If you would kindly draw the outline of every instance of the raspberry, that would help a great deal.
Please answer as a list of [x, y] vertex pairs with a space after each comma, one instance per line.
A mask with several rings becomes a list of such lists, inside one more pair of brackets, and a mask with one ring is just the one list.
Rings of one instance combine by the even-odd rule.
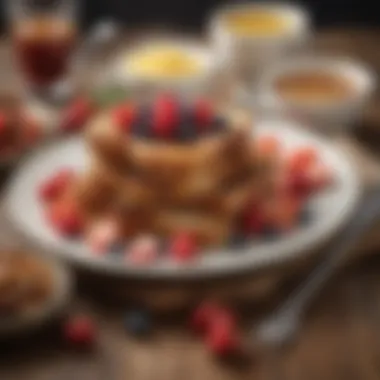
[[306, 171], [310, 169], [312, 165], [316, 163], [318, 159], [318, 155], [315, 149], [310, 147], [304, 147], [297, 150], [289, 157], [288, 162], [288, 170], [292, 173], [297, 173]]
[[171, 243], [170, 248], [170, 252], [173, 258], [177, 261], [183, 262], [188, 261], [194, 257], [198, 250], [198, 245], [196, 239], [194, 235], [189, 233], [180, 233], [174, 237]]
[[115, 123], [123, 132], [128, 133], [131, 129], [133, 124], [136, 119], [137, 113], [136, 107], [132, 104], [125, 104], [118, 106], [113, 112], [113, 118]]
[[219, 311], [220, 307], [217, 304], [209, 302], [204, 302], [199, 305], [194, 311], [191, 317], [190, 325], [194, 332], [199, 333], [204, 333], [207, 331], [210, 324], [214, 317]]
[[71, 344], [78, 346], [84, 347], [88, 347], [94, 344], [97, 334], [96, 327], [93, 321], [89, 318], [85, 316], [77, 316], [73, 317], [67, 321], [64, 326], [64, 336], [67, 341]]
[[244, 217], [243, 220], [243, 226], [244, 232], [248, 235], [261, 233], [264, 229], [266, 224], [266, 220], [264, 216], [263, 209], [262, 211], [260, 207], [253, 206], [251, 209]]
[[129, 260], [136, 264], [148, 264], [152, 262], [157, 258], [159, 251], [159, 242], [155, 237], [146, 235], [148, 236], [142, 236], [138, 238], [132, 243], [127, 252], [127, 256]]
[[51, 201], [55, 200], [64, 193], [73, 179], [74, 175], [73, 171], [69, 169], [61, 169], [58, 173], [54, 175], [41, 185], [39, 192], [40, 198], [44, 201]]
[[217, 313], [212, 321], [211, 321], [206, 339], [206, 343], [209, 348], [211, 352], [219, 356], [225, 356], [234, 353], [238, 349], [239, 343], [239, 339], [236, 327], [236, 323], [235, 319], [231, 313], [226, 310], [222, 310], [218, 315]]
[[75, 204], [68, 202], [59, 202], [59, 203], [52, 205], [49, 210], [49, 215], [48, 213], [50, 223], [62, 234], [69, 237], [78, 235], [83, 231], [83, 227], [84, 223], [82, 216], [79, 211]]
[[153, 114], [153, 126], [152, 124], [154, 135], [165, 138], [171, 137], [174, 133], [175, 128], [179, 125], [180, 118], [179, 115], [179, 106], [177, 102], [174, 97], [167, 95], [161, 95], [156, 101], [154, 105]]
[[93, 112], [93, 105], [89, 99], [81, 98], [72, 103], [64, 113], [62, 124], [62, 129], [65, 131], [72, 132], [80, 130], [89, 119]]
[[194, 113], [196, 124], [199, 128], [200, 130], [204, 130], [205, 127], [210, 127], [214, 119], [214, 111], [212, 106], [210, 102], [206, 100], [202, 99], [196, 102], [194, 108]]

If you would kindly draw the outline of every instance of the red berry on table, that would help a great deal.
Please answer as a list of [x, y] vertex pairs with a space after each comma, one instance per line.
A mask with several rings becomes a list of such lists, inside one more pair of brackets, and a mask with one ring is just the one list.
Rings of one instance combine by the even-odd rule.
[[94, 108], [92, 102], [88, 99], [84, 98], [80, 98], [74, 102], [64, 111], [62, 125], [62, 130], [69, 132], [74, 132], [80, 130], [85, 124], [91, 116], [93, 112]]
[[89, 347], [93, 345], [96, 340], [97, 330], [95, 324], [91, 318], [84, 316], [77, 316], [73, 317], [66, 322], [64, 326], [64, 336], [68, 343], [72, 344], [76, 346], [85, 347]]
[[250, 210], [247, 212], [243, 218], [243, 227], [244, 233], [248, 235], [257, 234], [261, 233], [264, 229], [265, 228], [266, 220], [265, 216], [261, 207], [253, 206], [252, 206]]
[[206, 338], [206, 343], [209, 348], [211, 352], [218, 356], [225, 356], [236, 352], [239, 347], [239, 339], [238, 332], [236, 326], [236, 322], [232, 314], [225, 310], [224, 309], [221, 313], [217, 314], [211, 322], [209, 328]]
[[74, 237], [83, 232], [84, 222], [83, 217], [75, 203], [69, 202], [63, 202], [61, 201], [57, 203], [49, 206], [48, 213], [49, 221], [56, 230], [60, 233], [68, 237]]
[[120, 105], [116, 108], [113, 111], [113, 118], [115, 123], [122, 131], [127, 133], [131, 130], [132, 126], [136, 119], [137, 115], [137, 110], [135, 105], [131, 103], [129, 104], [124, 104]]
[[200, 130], [204, 130], [205, 128], [210, 127], [214, 119], [214, 110], [212, 104], [208, 101], [204, 99], [200, 99], [195, 103], [194, 108], [194, 116], [196, 124], [199, 128]]
[[153, 107], [152, 124], [153, 134], [160, 137], [164, 138], [168, 138], [174, 135], [175, 130], [178, 126], [180, 121], [180, 108], [177, 100], [173, 96], [169, 95], [161, 95], [155, 102]]
[[204, 333], [207, 331], [210, 324], [213, 319], [219, 312], [220, 306], [215, 303], [209, 302], [203, 302], [195, 309], [191, 317], [190, 324], [194, 332], [199, 333]]
[[198, 244], [195, 235], [188, 233], [178, 233], [172, 240], [169, 249], [169, 251], [173, 259], [180, 262], [185, 262], [190, 260], [194, 258], [198, 251]]
[[289, 173], [285, 183], [286, 192], [291, 196], [298, 198], [304, 198], [309, 197], [314, 190], [314, 184], [309, 172], [304, 171]]
[[135, 239], [127, 250], [126, 255], [127, 259], [136, 264], [144, 265], [145, 264], [149, 264], [155, 261], [159, 253], [159, 243], [158, 239], [153, 236], [147, 235], [146, 236], [142, 236]]
[[318, 161], [318, 156], [317, 152], [314, 148], [310, 147], [305, 147], [297, 149], [295, 152], [294, 151], [288, 159], [288, 163], [287, 168], [291, 173], [296, 172], [296, 173], [301, 172], [307, 170]]
[[70, 169], [62, 169], [42, 184], [39, 190], [40, 194], [40, 198], [44, 201], [50, 201], [55, 200], [64, 193], [72, 181], [74, 177], [74, 172]]

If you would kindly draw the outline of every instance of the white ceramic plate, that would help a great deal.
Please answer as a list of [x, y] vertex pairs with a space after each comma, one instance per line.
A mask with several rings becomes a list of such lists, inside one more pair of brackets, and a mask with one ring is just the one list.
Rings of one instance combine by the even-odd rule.
[[21, 315], [9, 318], [4, 318], [0, 320], [0, 336], [7, 336], [24, 332], [40, 326], [45, 322], [51, 319], [64, 310], [64, 307], [69, 303], [71, 292], [71, 277], [66, 267], [52, 258], [46, 258], [45, 260], [51, 271], [53, 280], [53, 286], [52, 295], [41, 305]]
[[69, 261], [89, 270], [120, 277], [159, 278], [163, 279], [176, 278], [193, 278], [230, 275], [261, 268], [305, 255], [318, 245], [332, 236], [350, 217], [356, 206], [360, 193], [360, 188], [357, 177], [348, 157], [326, 141], [290, 123], [283, 121], [269, 120], [258, 123], [254, 133], [260, 134], [275, 133], [287, 149], [306, 144], [314, 147], [318, 150], [321, 157], [335, 173], [335, 186], [312, 199], [313, 218], [310, 223], [293, 231], [287, 235], [269, 242], [257, 241], [242, 249], [236, 250], [230, 248], [204, 254], [194, 262], [187, 264], [178, 264], [164, 258], [148, 266], [138, 266], [115, 257], [100, 258], [92, 254], [82, 242], [70, 241], [61, 237], [54, 232], [44, 219], [41, 205], [38, 199], [37, 190], [43, 180], [62, 166], [69, 166], [81, 171], [86, 170], [88, 156], [83, 140], [79, 137], [72, 137], [48, 147], [38, 152], [19, 169], [10, 185], [7, 202], [9, 216], [17, 228], [41, 248], [55, 253]]

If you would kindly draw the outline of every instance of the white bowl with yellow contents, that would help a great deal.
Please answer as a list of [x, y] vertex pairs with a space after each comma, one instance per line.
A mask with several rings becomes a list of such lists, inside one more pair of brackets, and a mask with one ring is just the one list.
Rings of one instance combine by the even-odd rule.
[[310, 34], [310, 20], [307, 12], [298, 6], [284, 3], [263, 2], [255, 3], [250, 2], [230, 5], [220, 9], [212, 15], [209, 26], [211, 39], [215, 55], [222, 61], [225, 68], [232, 70], [236, 74], [249, 79], [255, 78], [267, 65], [285, 55], [298, 50], [307, 39]]
[[146, 40], [138, 44], [134, 47], [121, 53], [116, 59], [113, 69], [113, 79], [119, 83], [124, 83], [130, 88], [145, 95], [165, 90], [174, 91], [186, 94], [193, 94], [198, 95], [207, 91], [214, 77], [215, 71], [215, 67], [214, 60], [208, 48], [193, 40], [176, 38], [159, 38]]

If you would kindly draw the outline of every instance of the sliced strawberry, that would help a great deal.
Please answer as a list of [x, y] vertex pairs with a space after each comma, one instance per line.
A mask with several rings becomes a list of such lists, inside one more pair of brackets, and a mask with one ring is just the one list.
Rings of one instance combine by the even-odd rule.
[[180, 121], [180, 114], [179, 105], [177, 101], [173, 96], [167, 95], [161, 95], [156, 101], [153, 108], [153, 122], [152, 126], [154, 135], [160, 137], [164, 138], [168, 138], [174, 135], [175, 130], [178, 126]]
[[204, 99], [200, 99], [195, 103], [194, 108], [194, 116], [196, 124], [196, 125], [200, 131], [202, 131], [210, 127], [214, 119], [214, 110], [212, 104], [208, 101]]
[[65, 236], [69, 237], [73, 237], [78, 235], [82, 233], [84, 225], [84, 221], [82, 216], [78, 208], [74, 203], [65, 201], [61, 201], [57, 203], [52, 205], [51, 205], [48, 211], [48, 217], [50, 222], [55, 229], [60, 233]]
[[131, 131], [132, 126], [135, 121], [137, 117], [137, 109], [135, 105], [131, 103], [127, 103], [129, 104], [123, 104], [119, 106], [113, 110], [113, 119], [115, 123], [123, 132], [127, 133]]
[[63, 194], [70, 184], [75, 176], [73, 171], [70, 169], [62, 169], [42, 184], [39, 191], [40, 198], [44, 201], [51, 201], [55, 200]]
[[314, 165], [315, 165], [318, 160], [318, 153], [314, 148], [310, 147], [304, 147], [297, 150], [288, 158], [287, 169], [292, 173], [297, 172], [295, 173], [306, 171], [310, 169]]
[[170, 253], [174, 260], [182, 262], [188, 261], [194, 258], [198, 251], [198, 246], [196, 237], [190, 233], [180, 233], [174, 237], [171, 243], [170, 248]]
[[85, 98], [80, 98], [74, 102], [64, 111], [62, 123], [62, 130], [69, 132], [74, 132], [79, 130], [83, 127], [94, 112], [94, 105], [89, 99]]

